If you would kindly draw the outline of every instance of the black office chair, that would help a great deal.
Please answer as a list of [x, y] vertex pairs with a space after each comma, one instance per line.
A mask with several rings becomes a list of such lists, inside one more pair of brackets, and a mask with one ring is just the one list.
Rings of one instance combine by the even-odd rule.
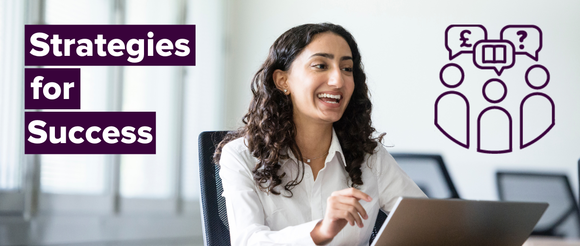
[[[228, 246], [231, 244], [230, 239], [225, 198], [221, 196], [223, 189], [219, 172], [219, 167], [213, 163], [213, 155], [216, 147], [226, 135], [228, 131], [210, 131], [199, 134], [199, 159], [200, 179], [203, 222], [203, 232], [204, 240], [208, 246]], [[381, 209], [378, 216], [373, 229], [373, 234], [370, 239], [369, 243], [371, 243], [387, 216]]]
[[429, 198], [447, 199], [450, 198], [460, 198], [458, 193], [442, 158], [440, 155], [432, 154], [397, 153], [391, 153], [399, 165], [422, 190]]
[[571, 188], [567, 175], [559, 174], [529, 173], [519, 172], [497, 172], [496, 177], [498, 192], [500, 200], [511, 201], [542, 202], [548, 202], [550, 205], [534, 229], [531, 235], [558, 236], [556, 237], [578, 238], [580, 235], [580, 215], [577, 203]]
[[203, 222], [203, 235], [207, 246], [230, 246], [230, 238], [225, 199], [221, 195], [223, 191], [221, 180], [219, 176], [219, 166], [215, 165], [213, 161], [213, 156], [216, 147], [221, 141], [227, 133], [227, 131], [218, 131], [214, 132], [202, 132], [198, 138], [200, 180]]

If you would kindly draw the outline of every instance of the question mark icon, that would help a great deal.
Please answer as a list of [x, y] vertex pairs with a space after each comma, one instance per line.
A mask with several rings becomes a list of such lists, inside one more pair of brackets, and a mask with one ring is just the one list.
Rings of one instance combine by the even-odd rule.
[[[519, 38], [520, 43], [521, 42], [525, 41], [524, 40], [528, 35], [526, 31], [522, 30], [521, 30], [516, 33], [516, 34], [522, 37]], [[524, 49], [524, 45], [522, 44], [520, 44], [519, 47], [520, 49]]]

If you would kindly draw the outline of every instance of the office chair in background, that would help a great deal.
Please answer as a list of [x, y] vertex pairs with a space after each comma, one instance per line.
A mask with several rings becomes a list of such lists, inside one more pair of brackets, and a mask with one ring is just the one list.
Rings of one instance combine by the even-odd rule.
[[445, 199], [452, 198], [460, 198], [458, 193], [442, 158], [440, 155], [432, 154], [393, 153], [391, 153], [399, 165], [422, 190], [429, 198]]
[[516, 172], [497, 172], [496, 177], [498, 192], [500, 200], [509, 201], [540, 202], [548, 202], [549, 206], [532, 233], [532, 235], [540, 235], [573, 238], [580, 238], [580, 215], [577, 203], [571, 188], [567, 175], [557, 174], [530, 173]]

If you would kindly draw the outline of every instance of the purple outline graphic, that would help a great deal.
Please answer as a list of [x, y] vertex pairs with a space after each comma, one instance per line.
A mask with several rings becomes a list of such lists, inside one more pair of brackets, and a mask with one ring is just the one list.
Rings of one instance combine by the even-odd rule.
[[[443, 85], [449, 88], [455, 88], [459, 86], [463, 83], [465, 76], [465, 74], [462, 68], [458, 65], [454, 63], [448, 63], [442, 68], [439, 74], [440, 81], [441, 81]], [[443, 78], [443, 73], [449, 66], [457, 67], [461, 73], [461, 77], [460, 81], [456, 84], [455, 85], [451, 85], [445, 82]]]
[[[458, 92], [454, 91], [448, 91], [444, 93], [443, 93], [436, 99], [435, 104], [435, 116], [434, 123], [436, 126], [444, 135], [457, 144], [467, 149], [469, 149], [470, 138], [469, 134], [470, 124], [470, 112], [469, 114], [470, 109], [469, 102], [466, 97], [462, 94]], [[464, 101], [466, 104], [466, 143], [462, 143], [462, 142], [456, 139], [444, 130], [438, 123], [438, 107], [440, 99], [449, 94], [452, 94], [460, 96]]]
[[[525, 51], [518, 51], [514, 49], [514, 53], [517, 54], [524, 54], [531, 58], [535, 61], [539, 61], [539, 53], [543, 46], [543, 34], [541, 30], [538, 26], [534, 25], [505, 25], [500, 32], [500, 39], [504, 40], [504, 31], [510, 28], [532, 28], [536, 29], [539, 33], [539, 46], [536, 50], [535, 55], [535, 57]], [[527, 31], [524, 39], [528, 36]], [[523, 49], [523, 45], [519, 48]]]
[[468, 47], [466, 48], [472, 47], [472, 44], [468, 44], [467, 41], [469, 41], [469, 38], [466, 38], [465, 35], [467, 34], [471, 34], [471, 31], [466, 29], [467, 30], [463, 30], [460, 34], [460, 38], [459, 40], [463, 42], [460, 45], [460, 47]]
[[[448, 52], [448, 57], [450, 61], [462, 54], [472, 53], [472, 63], [479, 69], [494, 70], [497, 76], [501, 76], [504, 70], [514, 67], [517, 55], [526, 55], [535, 61], [539, 61], [539, 53], [543, 47], [543, 32], [537, 25], [506, 25], [500, 30], [500, 39], [488, 39], [487, 30], [482, 24], [453, 24], [446, 27], [445, 32], [445, 47]], [[470, 106], [467, 97], [458, 91], [447, 91], [437, 97], [434, 107], [435, 115], [434, 124], [445, 136], [460, 146], [468, 149], [470, 138], [469, 134], [470, 124]], [[491, 154], [509, 153], [513, 151], [513, 120], [511, 114], [505, 108], [498, 106], [489, 106], [479, 113], [477, 120], [477, 152]], [[539, 92], [533, 92], [524, 97], [520, 104], [520, 149], [530, 146], [547, 134], [555, 125], [555, 105], [553, 100], [546, 94]], [[442, 98], [451, 94], [458, 95], [466, 102], [467, 120], [467, 138], [465, 144], [450, 135], [439, 123], [439, 103]], [[481, 142], [481, 119], [486, 112], [495, 109], [501, 110], [508, 117], [509, 125], [509, 148], [501, 150], [490, 150], [482, 149]], [[524, 118], [523, 113], [525, 102], [533, 96], [547, 98], [552, 108], [552, 124], [542, 132], [539, 136], [524, 144], [523, 135]], [[482, 89], [483, 96], [486, 101], [493, 104], [502, 102], [507, 97], [508, 89], [506, 83], [498, 78], [491, 78], [484, 83]], [[440, 82], [446, 87], [452, 89], [459, 87], [465, 80], [465, 72], [459, 64], [449, 63], [442, 67], [439, 73]], [[542, 65], [536, 64], [528, 68], [525, 73], [525, 82], [531, 88], [537, 90], [545, 88], [550, 81], [550, 74], [547, 68]], [[486, 95], [486, 90], [491, 82], [499, 82], [505, 90], [499, 99], [493, 100]], [[452, 66], [458, 68], [461, 74], [459, 81], [455, 84], [448, 84], [443, 77], [445, 71]], [[531, 83], [529, 76], [534, 68], [541, 68], [546, 74], [546, 81], [540, 85], [536, 86]]]
[[[514, 66], [515, 62], [515, 54], [514, 49], [515, 49], [514, 45], [510, 41], [502, 40], [481, 40], [477, 42], [476, 42], [474, 46], [474, 54], [478, 53], [477, 50], [481, 43], [491, 43], [495, 44], [500, 43], [504, 43], [506, 44], [504, 52], [507, 53], [507, 45], [509, 45], [512, 49], [511, 55], [512, 57], [511, 64], [507, 64], [504, 66], [502, 66], [498, 71], [497, 66], [480, 66], [480, 65], [477, 61], [478, 56], [474, 55], [472, 56], [474, 65], [478, 68], [481, 69], [493, 69], [496, 73], [500, 77], [503, 71], [503, 70], [508, 69]], [[504, 58], [507, 62], [507, 57], [508, 53], [504, 57]], [[481, 63], [486, 63], [483, 59]], [[483, 45], [486, 46], [488, 45]]]
[[[482, 55], [483, 53], [482, 59], [482, 63], [506, 63], [506, 48], [508, 48], [504, 45], [483, 45], [482, 50]], [[493, 55], [491, 59], [487, 59], [486, 54], [488, 53], [484, 50], [491, 48], [492, 50]], [[500, 49], [503, 51], [502, 58], [500, 59], [497, 58], [497, 50]]]
[[[477, 122], [477, 152], [491, 154], [497, 154], [508, 153], [512, 152], [513, 139], [512, 138], [512, 120], [511, 116], [508, 111], [501, 107], [497, 106], [492, 106], [485, 109], [479, 114]], [[495, 109], [502, 111], [508, 116], [509, 124], [509, 149], [505, 150], [485, 150], [481, 149], [481, 119], [485, 112]]]
[[[546, 135], [555, 125], [555, 105], [553, 100], [547, 95], [543, 93], [539, 92], [535, 92], [525, 96], [520, 105], [520, 149], [523, 149], [533, 144], [540, 139]], [[552, 115], [551, 113], [552, 120], [550, 126], [545, 130], [537, 137], [527, 143], [523, 143], [523, 108], [526, 100], [534, 96], [540, 96], [546, 98], [551, 103]]]
[[[507, 95], [507, 87], [503, 81], [499, 79], [493, 78], [495, 79], [491, 79], [485, 82], [482, 88], [482, 93], [484, 97], [488, 102], [493, 103], [498, 103], [502, 101]], [[504, 89], [504, 93], [503, 94], [499, 99], [495, 100], [490, 99], [487, 95], [486, 92], [486, 88], [489, 83], [491, 83], [492, 82], [498, 82], [502, 85]]]
[[[523, 43], [525, 39], [528, 35], [526, 31], [522, 30], [516, 32], [516, 35], [520, 36], [519, 41]], [[524, 49], [526, 47], [522, 44], [520, 45], [519, 46], [520, 49]]]
[[[487, 40], [487, 32], [486, 28], [482, 25], [478, 24], [470, 25], [463, 24], [460, 24], [456, 25], [450, 25], [446, 28], [445, 33], [445, 46], [446, 48], [449, 52], [449, 60], [452, 60], [458, 56], [463, 53], [473, 53], [473, 49], [461, 51], [453, 55], [453, 49], [451, 49], [448, 45], [448, 33], [451, 28], [456, 27], [477, 27], [482, 29], [484, 33], [484, 40]], [[474, 45], [470, 46], [473, 47], [473, 46]]]
[[[545, 87], [546, 87], [550, 80], [550, 74], [548, 70], [542, 65], [537, 64], [529, 67], [526, 71], [525, 76], [525, 80], [528, 86], [529, 86], [534, 89], [538, 89], [536, 90], [542, 89]], [[535, 86], [530, 83], [528, 78], [530, 71], [534, 68], [538, 68], [536, 67], [543, 69], [545, 72], [547, 77], [546, 78], [546, 82], [543, 84], [539, 86]]]

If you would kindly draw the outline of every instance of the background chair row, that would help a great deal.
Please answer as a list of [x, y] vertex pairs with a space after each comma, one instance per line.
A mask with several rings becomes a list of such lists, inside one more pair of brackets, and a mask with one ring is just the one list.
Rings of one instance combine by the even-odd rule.
[[580, 212], [567, 175], [563, 174], [533, 173], [525, 172], [497, 172], [496, 177], [499, 199], [505, 201], [542, 202], [548, 202], [549, 206], [536, 226], [531, 235], [553, 236], [572, 238], [580, 238]]
[[[511, 201], [525, 201], [548, 202], [550, 206], [534, 230], [533, 235], [543, 235], [580, 238], [580, 213], [567, 176], [560, 174], [550, 174], [511, 172], [497, 172], [497, 187], [500, 200]], [[223, 190], [219, 173], [219, 167], [212, 162], [213, 154], [217, 145], [227, 133], [227, 131], [202, 132], [199, 137], [201, 197], [203, 221], [204, 239], [206, 245], [217, 246], [230, 245], [229, 228], [225, 200], [221, 195]], [[392, 153], [401, 168], [409, 175], [428, 197], [441, 199], [454, 198], [459, 199], [460, 197], [442, 158], [440, 155], [426, 154]], [[369, 242], [373, 241], [376, 234], [387, 217], [385, 212], [380, 210]], [[579, 177], [580, 175], [580, 159], [579, 161]]]

